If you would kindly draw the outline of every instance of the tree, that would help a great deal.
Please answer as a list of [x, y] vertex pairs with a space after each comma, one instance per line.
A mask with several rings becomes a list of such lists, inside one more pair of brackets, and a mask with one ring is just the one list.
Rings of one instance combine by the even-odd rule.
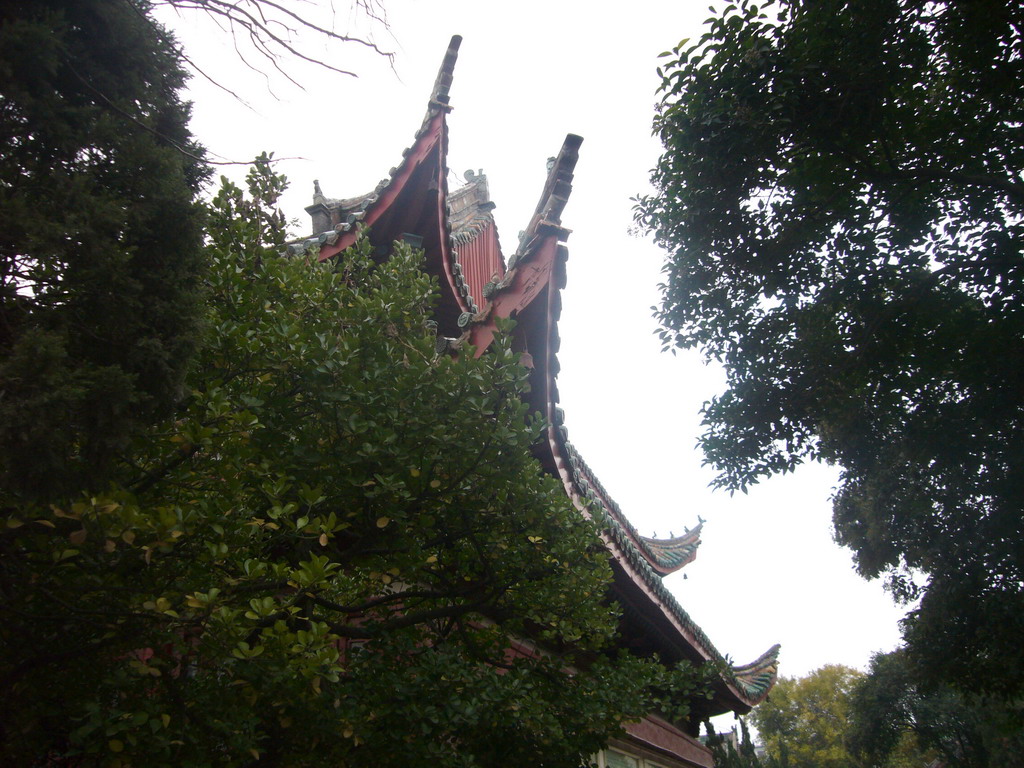
[[[182, 380], [199, 333], [202, 220], [196, 198], [209, 173], [204, 153], [188, 132], [189, 105], [179, 97], [192, 59], [153, 17], [154, 4], [203, 11], [239, 38], [239, 57], [282, 70], [284, 57], [305, 58], [300, 30], [330, 42], [360, 44], [388, 56], [371, 41], [340, 34], [306, 6], [299, 14], [290, 4], [261, 0], [226, 3], [218, 0], [114, 0], [37, 0], [0, 7], [0, 484], [24, 499], [42, 500], [76, 490], [102, 488], [111, 462], [137, 430], [166, 415], [182, 395]], [[357, 0], [356, 7], [382, 25], [383, 8], [374, 0]], [[321, 62], [329, 70], [352, 74]]]
[[44, 500], [69, 491], [102, 487], [111, 461], [139, 428], [167, 414], [181, 394], [180, 386], [198, 335], [201, 215], [195, 199], [208, 170], [187, 128], [190, 107], [179, 98], [184, 76], [173, 50], [164, 42], [142, 5], [78, 0], [41, 0], [29, 3], [5, 3], [0, 10], [0, 483], [9, 499]]
[[719, 768], [760, 768], [764, 765], [770, 765], [774, 768], [776, 762], [763, 763], [758, 757], [753, 743], [750, 737], [749, 730], [745, 719], [739, 717], [740, 737], [738, 748], [734, 746], [733, 741], [718, 733], [710, 721], [704, 722], [707, 735], [705, 744], [712, 752], [714, 767]]
[[[849, 709], [850, 723], [846, 739], [849, 749], [870, 766], [919, 766], [927, 764], [927, 756], [937, 756], [949, 767], [977, 768], [1012, 765], [1024, 749], [1024, 713], [1019, 704], [1010, 704], [964, 696], [948, 686], [929, 689], [919, 684], [917, 672], [905, 651], [875, 655], [868, 674], [852, 691]], [[897, 757], [901, 750], [916, 754], [917, 759], [911, 763]]]
[[696, 676], [613, 651], [616, 615], [605, 599], [611, 570], [595, 524], [585, 519], [530, 453], [543, 428], [520, 400], [528, 375], [504, 338], [482, 357], [438, 355], [430, 319], [437, 288], [417, 267], [419, 256], [398, 243], [386, 262], [373, 258], [366, 243], [326, 263], [283, 257], [283, 220], [272, 208], [283, 185], [262, 157], [250, 177], [250, 198], [226, 181], [210, 210], [205, 339], [188, 379], [189, 395], [173, 415], [136, 440], [130, 459], [117, 464], [113, 483], [101, 491], [18, 508], [0, 531], [0, 702], [1, 752], [14, 764], [37, 765], [45, 754], [126, 765], [405, 765], [478, 766], [508, 761], [577, 768], [628, 720], [686, 703]]
[[652, 178], [658, 192], [639, 201], [637, 217], [669, 251], [660, 317], [665, 346], [698, 347], [727, 368], [728, 389], [705, 407], [704, 453], [720, 472], [718, 486], [738, 490], [813, 458], [843, 469], [834, 504], [835, 539], [854, 549], [862, 576], [886, 575], [897, 600], [922, 599], [907, 620], [905, 638], [930, 675], [968, 690], [1017, 695], [1024, 689], [1024, 538], [1020, 525], [1024, 496], [1024, 269], [1024, 141], [1024, 9], [1019, 2], [940, 2], [880, 0], [858, 3], [785, 0], [763, 9], [745, 0], [709, 20], [707, 33], [664, 54], [662, 100], [654, 128], [666, 147]]
[[840, 665], [827, 665], [802, 678], [780, 678], [768, 699], [752, 711], [750, 718], [760, 734], [770, 758], [776, 764], [793, 768], [853, 768], [856, 763], [844, 746], [849, 694], [863, 675], [856, 670]]

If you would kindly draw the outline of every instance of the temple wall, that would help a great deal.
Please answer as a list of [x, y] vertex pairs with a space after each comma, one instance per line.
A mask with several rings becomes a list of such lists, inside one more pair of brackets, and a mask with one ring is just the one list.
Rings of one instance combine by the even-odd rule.
[[695, 739], [662, 719], [652, 715], [639, 722], [626, 725], [627, 738], [611, 740], [608, 748], [599, 755], [598, 768], [713, 768], [714, 763], [710, 750]]

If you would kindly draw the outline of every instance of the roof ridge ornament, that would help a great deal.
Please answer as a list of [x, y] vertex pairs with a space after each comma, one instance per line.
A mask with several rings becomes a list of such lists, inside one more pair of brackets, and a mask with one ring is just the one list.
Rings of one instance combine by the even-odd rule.
[[685, 533], [680, 536], [675, 536], [670, 532], [669, 538], [658, 538], [656, 533], [652, 537], [639, 536], [639, 543], [651, 562], [662, 575], [666, 575], [680, 569], [694, 560], [701, 541], [700, 537], [703, 519], [694, 529], [687, 528]]
[[543, 219], [555, 224], [561, 224], [561, 214], [572, 190], [572, 183], [574, 172], [583, 138], [577, 134], [566, 134], [564, 142], [557, 157], [547, 159], [548, 177], [534, 215], [540, 215]]
[[778, 673], [778, 658], [781, 648], [780, 644], [775, 644], [753, 662], [745, 665], [731, 667], [732, 676], [736, 683], [751, 700], [756, 702], [764, 699], [775, 683]]
[[462, 39], [461, 35], [453, 35], [451, 39], [437, 76], [430, 99], [431, 105], [435, 103], [448, 107], [449, 99], [449, 91], [452, 84], [454, 69]]

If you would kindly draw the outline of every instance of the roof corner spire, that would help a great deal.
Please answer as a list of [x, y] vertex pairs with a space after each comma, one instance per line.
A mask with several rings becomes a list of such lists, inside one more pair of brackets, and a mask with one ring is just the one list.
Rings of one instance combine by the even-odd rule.
[[449, 90], [452, 83], [454, 69], [462, 39], [461, 35], [453, 35], [451, 39], [437, 76], [431, 96], [431, 101], [446, 105], [449, 101]]
[[[557, 157], [548, 158], [546, 165], [548, 176], [539, 202], [535, 210], [534, 221], [528, 229], [527, 238], [537, 222], [543, 221], [560, 226], [562, 211], [572, 190], [573, 172], [579, 156], [579, 149], [583, 141], [582, 137], [569, 133], [566, 137]], [[568, 230], [563, 234], [568, 235]]]

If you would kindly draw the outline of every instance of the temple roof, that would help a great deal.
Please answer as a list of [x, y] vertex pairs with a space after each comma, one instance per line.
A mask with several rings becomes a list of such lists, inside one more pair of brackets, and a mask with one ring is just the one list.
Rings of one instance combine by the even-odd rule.
[[700, 537], [704, 520], [698, 518], [699, 522], [695, 528], [689, 529], [681, 536], [664, 539], [640, 535], [616, 502], [604, 488], [594, 473], [579, 456], [575, 448], [568, 440], [568, 433], [564, 425], [564, 412], [557, 408], [556, 416], [567, 450], [574, 458], [574, 464], [580, 473], [582, 479], [575, 482], [586, 482], [597, 497], [606, 512], [624, 532], [629, 539], [633, 549], [646, 560], [648, 564], [658, 576], [664, 576], [679, 570], [696, 558], [696, 552], [701, 542]]
[[452, 243], [455, 249], [455, 259], [454, 268], [458, 270], [467, 288], [469, 296], [474, 306], [484, 306], [490, 295], [487, 284], [497, 284], [506, 273], [506, 264], [501, 251], [497, 228], [492, 212], [496, 205], [490, 200], [486, 176], [481, 172], [465, 171], [466, 184], [449, 193], [447, 202]]
[[778, 644], [749, 665], [732, 666], [662, 583], [662, 577], [692, 562], [700, 543], [701, 523], [681, 536], [662, 539], [640, 535], [569, 441], [557, 390], [558, 325], [568, 252], [564, 244], [570, 233], [561, 223], [561, 215], [572, 189], [573, 174], [582, 139], [569, 133], [558, 155], [548, 161], [548, 172], [537, 206], [512, 255], [506, 260], [501, 251], [485, 174], [466, 171], [464, 186], [448, 191], [447, 132], [448, 94], [461, 37], [455, 36], [446, 53], [422, 124], [401, 162], [371, 192], [354, 198], [326, 198], [317, 182], [312, 205], [306, 209], [313, 219], [314, 235], [289, 245], [291, 252], [317, 251], [321, 260], [332, 257], [355, 241], [361, 224], [370, 227], [370, 238], [414, 239], [422, 242], [428, 271], [437, 276], [442, 288], [437, 351], [454, 353], [467, 347], [482, 355], [493, 338], [499, 318], [516, 317], [519, 321], [514, 333], [526, 364], [531, 367], [531, 405], [542, 410], [550, 425], [542, 464], [562, 480], [571, 499], [604, 525], [605, 540], [625, 581], [631, 588], [633, 607], [661, 626], [670, 627], [667, 637], [685, 658], [719, 664], [724, 685], [705, 714], [748, 710], [766, 696], [777, 675]]
[[[636, 544], [638, 536], [615, 502], [611, 499], [568, 438], [568, 433], [564, 425], [559, 425], [559, 433], [570, 462], [573, 482], [582, 495], [588, 508], [602, 518], [610, 537], [635, 570], [693, 642], [704, 658], [717, 664], [724, 670], [723, 677], [739, 692], [748, 709], [765, 698], [776, 680], [780, 647], [777, 643], [754, 661], [744, 665], [734, 666], [715, 646], [700, 626], [692, 619], [673, 594], [662, 582], [662, 575], [651, 561], [651, 557]], [[667, 542], [694, 539], [693, 548], [699, 543], [699, 526], [685, 535]], [[646, 539], [661, 545], [667, 540]]]

